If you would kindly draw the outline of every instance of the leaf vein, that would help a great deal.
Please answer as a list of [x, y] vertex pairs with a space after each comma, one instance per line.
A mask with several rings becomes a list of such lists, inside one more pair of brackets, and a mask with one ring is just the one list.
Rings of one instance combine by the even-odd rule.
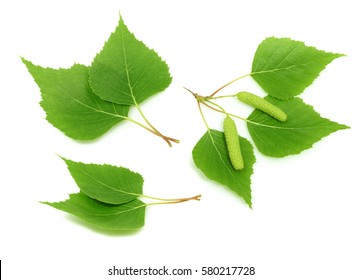
[[75, 101], [81, 105], [87, 108], [96, 112], [108, 115], [119, 118], [125, 119], [125, 117], [117, 114], [113, 114], [109, 112], [95, 108], [84, 103], [70, 94], [60, 87], [58, 86], [56, 86], [57, 88], [68, 96], [72, 98], [71, 99]]

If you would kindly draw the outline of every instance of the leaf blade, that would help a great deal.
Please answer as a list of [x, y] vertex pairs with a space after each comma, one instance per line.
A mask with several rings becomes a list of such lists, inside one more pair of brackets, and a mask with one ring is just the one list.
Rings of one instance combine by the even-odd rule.
[[348, 126], [342, 125], [321, 117], [311, 106], [304, 103], [300, 98], [296, 98], [285, 100], [276, 99], [268, 95], [265, 99], [281, 109], [289, 116], [287, 122], [279, 122], [272, 117], [258, 110], [254, 110], [248, 118], [247, 126], [251, 136], [259, 151], [265, 155], [275, 157], [284, 157], [290, 155], [298, 154], [307, 149], [311, 148], [313, 144], [332, 133], [339, 130], [348, 128]]
[[251, 75], [256, 82], [270, 95], [276, 98], [285, 99], [293, 97], [303, 92], [305, 88], [312, 84], [326, 66], [335, 59], [345, 55], [335, 53], [327, 52], [319, 50], [314, 47], [306, 46], [303, 42], [292, 40], [288, 38], [282, 38], [268, 37], [258, 47], [254, 56]]
[[253, 151], [253, 149], [249, 141], [239, 136], [240, 144], [240, 148], [243, 155], [244, 163], [244, 169], [238, 171], [233, 168], [229, 158], [229, 156], [225, 140], [224, 133], [216, 130], [210, 130], [204, 134], [195, 146], [192, 152], [194, 162], [197, 167], [210, 179], [228, 187], [237, 194], [244, 199], [244, 200], [251, 209], [252, 204], [251, 199], [251, 176], [253, 172], [253, 165], [256, 160]]
[[37, 66], [28, 60], [22, 59], [28, 70], [41, 90], [42, 99], [40, 104], [46, 113], [46, 119], [54, 126], [73, 139], [82, 140], [91, 140], [99, 137], [105, 133], [115, 125], [124, 120], [128, 116], [129, 106], [114, 104], [102, 100], [91, 91], [88, 81], [88, 67], [78, 64], [73, 65], [70, 69], [54, 69]]
[[87, 164], [80, 162], [76, 162], [63, 158], [62, 158], [67, 165], [68, 169], [79, 188], [83, 193], [92, 198], [105, 203], [114, 204], [123, 204], [135, 199], [142, 195], [143, 178], [140, 174], [123, 167], [119, 167], [106, 164], [102, 165], [96, 164]]
[[144, 224], [146, 203], [145, 205], [141, 200], [136, 199], [124, 204], [118, 205], [105, 204], [89, 197], [82, 193], [75, 194], [70, 194], [67, 200], [59, 202], [42, 202], [42, 203], [53, 207], [57, 209], [68, 213], [74, 215], [92, 225], [102, 229], [111, 230], [133, 230], [141, 228]]
[[151, 96], [166, 89], [171, 82], [171, 78], [167, 64], [158, 55], [154, 50], [148, 48], [144, 43], [140, 41], [129, 31], [122, 18], [120, 17], [118, 25], [116, 29], [111, 35], [101, 51], [96, 56], [92, 64], [89, 72], [90, 76], [89, 80], [92, 88], [96, 94], [104, 100], [110, 101], [118, 104], [131, 105], [139, 104]]

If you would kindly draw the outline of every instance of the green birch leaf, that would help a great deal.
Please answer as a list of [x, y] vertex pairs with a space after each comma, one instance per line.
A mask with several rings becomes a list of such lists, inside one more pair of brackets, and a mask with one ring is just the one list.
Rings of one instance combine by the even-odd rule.
[[120, 104], [131, 105], [138, 104], [153, 95], [166, 89], [171, 82], [171, 78], [167, 64], [161, 59], [155, 51], [150, 49], [142, 42], [136, 39], [134, 35], [130, 32], [120, 16], [119, 24], [106, 43], [101, 51], [95, 58], [92, 64], [89, 72], [90, 76], [90, 83], [93, 90], [96, 94], [104, 100]]
[[286, 122], [280, 122], [267, 114], [255, 109], [248, 118], [247, 126], [251, 136], [260, 152], [268, 156], [277, 157], [284, 157], [289, 155], [298, 154], [307, 149], [312, 147], [313, 144], [332, 133], [339, 130], [348, 128], [348, 126], [336, 123], [321, 117], [311, 106], [304, 103], [300, 98], [296, 98], [285, 100], [281, 100], [268, 96], [265, 99], [281, 109], [287, 114], [288, 118]]
[[145, 205], [142, 201], [136, 199], [124, 204], [118, 205], [112, 205], [100, 202], [89, 197], [82, 193], [78, 193], [69, 195], [69, 199], [61, 202], [43, 202], [43, 203], [76, 216], [81, 219], [92, 225], [102, 229], [113, 230], [134, 230], [140, 228], [144, 225], [146, 203]]
[[45, 68], [35, 65], [29, 61], [22, 59], [41, 91], [42, 99], [40, 104], [46, 113], [46, 119], [54, 126], [72, 138], [82, 140], [89, 140], [94, 139], [102, 135], [115, 125], [124, 120], [127, 116], [129, 110], [129, 106], [114, 104], [105, 101], [101, 99], [92, 92], [88, 80], [88, 67], [77, 64], [68, 69], [57, 69]]
[[312, 84], [312, 83], [326, 66], [335, 59], [344, 55], [319, 50], [314, 47], [307, 46], [302, 42], [293, 40], [286, 38], [281, 38], [269, 37], [262, 42], [257, 49], [253, 61], [251, 74], [255, 81], [271, 96], [281, 99], [285, 99], [293, 97], [303, 92], [305, 88]]
[[208, 178], [226, 186], [243, 198], [250, 208], [252, 207], [251, 196], [251, 176], [253, 172], [253, 166], [256, 160], [254, 155], [253, 148], [249, 141], [239, 136], [240, 144], [240, 148], [243, 156], [244, 164], [244, 169], [240, 170], [235, 170], [232, 166], [226, 144], [224, 133], [216, 130], [208, 130], [202, 137], [195, 146], [192, 153], [193, 155], [193, 159], [196, 165]]
[[80, 162], [76, 162], [62, 158], [66, 163], [73, 178], [80, 189], [83, 193], [92, 198], [105, 203], [114, 204], [122, 204], [133, 200], [142, 195], [143, 178], [140, 174], [133, 172], [126, 168], [113, 166], [106, 164], [102, 165], [94, 164], [85, 164]]

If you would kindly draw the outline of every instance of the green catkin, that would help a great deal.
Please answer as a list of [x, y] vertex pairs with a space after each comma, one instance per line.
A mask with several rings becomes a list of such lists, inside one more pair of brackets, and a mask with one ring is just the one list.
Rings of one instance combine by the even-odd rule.
[[287, 121], [287, 117], [286, 113], [279, 108], [272, 104], [266, 100], [258, 96], [248, 92], [241, 92], [237, 94], [237, 98], [242, 102], [251, 106], [271, 116], [277, 120], [283, 122]]
[[244, 163], [241, 151], [240, 146], [239, 138], [236, 126], [235, 121], [228, 116], [227, 116], [224, 121], [223, 125], [225, 138], [230, 160], [234, 169], [237, 170], [242, 170], [244, 167]]

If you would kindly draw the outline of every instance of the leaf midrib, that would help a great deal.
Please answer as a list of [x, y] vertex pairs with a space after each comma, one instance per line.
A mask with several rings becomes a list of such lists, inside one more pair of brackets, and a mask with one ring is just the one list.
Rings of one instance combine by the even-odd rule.
[[94, 216], [113, 216], [120, 215], [124, 213], [126, 213], [130, 211], [134, 211], [140, 208], [145, 207], [148, 205], [146, 204], [143, 203], [143, 204], [129, 209], [117, 212], [111, 213], [107, 213], [109, 214], [105, 213], [103, 214], [93, 213]]
[[251, 76], [259, 74], [271, 73], [279, 71], [288, 70], [297, 67], [306, 66], [306, 65], [322, 61], [327, 60], [329, 60], [329, 58], [323, 58], [321, 59], [313, 60], [306, 63], [301, 64], [297, 64], [286, 67], [270, 69], [268, 70], [263, 70], [250, 73], [250, 77]]
[[116, 192], [117, 192], [129, 195], [140, 196], [141, 194], [127, 192], [120, 189], [116, 189], [109, 185], [101, 181], [100, 181], [89, 174], [89, 173], [84, 170], [78, 168], [78, 170], [87, 176], [91, 179], [100, 184]]
[[[136, 95], [139, 96], [139, 94], [134, 93], [134, 88], [142, 79], [144, 74], [148, 68], [148, 63], [143, 69], [141, 73], [133, 85], [132, 85], [129, 72], [130, 68], [128, 66], [127, 57], [126, 46], [123, 29], [122, 28], [120, 32], [121, 34], [122, 47], [124, 62], [124, 66], [126, 74], [127, 80], [127, 84], [129, 88], [130, 92], [131, 93], [126, 95], [133, 97], [132, 98], [133, 103], [137, 108], [138, 104], [138, 103], [136, 99]], [[139, 93], [153, 81], [151, 80], [150, 80], [144, 84], [142, 88], [138, 90]]]
[[300, 127], [284, 127], [269, 125], [256, 122], [252, 121], [248, 119], [247, 120], [247, 121], [249, 124], [259, 126], [266, 127], [274, 129], [292, 130], [303, 130], [323, 128], [330, 128], [335, 126], [333, 125], [328, 125], [318, 126]]
[[133, 88], [131, 84], [129, 73], [129, 71], [127, 61], [126, 49], [124, 39], [124, 33], [122, 28], [121, 30], [121, 34], [122, 48], [124, 61], [124, 65], [126, 74], [128, 87], [129, 87], [132, 99], [135, 105], [137, 105], [137, 103], [134, 95]]
[[228, 166], [223, 159], [221, 154], [217, 146], [216, 145], [215, 141], [212, 135], [212, 130], [208, 130], [208, 132], [209, 134], [213, 145], [218, 154], [221, 161], [226, 168], [228, 172], [241, 188], [242, 187], [241, 183], [240, 185], [237, 179], [234, 175], [232, 171], [231, 173], [231, 170]]

